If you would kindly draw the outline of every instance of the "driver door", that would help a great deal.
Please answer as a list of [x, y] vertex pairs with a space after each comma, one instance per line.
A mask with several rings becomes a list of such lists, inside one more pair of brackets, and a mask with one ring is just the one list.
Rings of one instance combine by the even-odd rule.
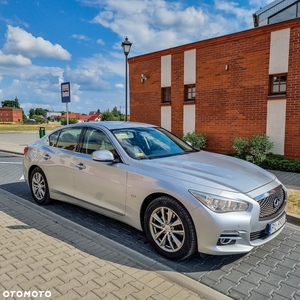
[[88, 128], [85, 134], [81, 150], [76, 159], [74, 175], [75, 193], [75, 197], [79, 199], [107, 210], [120, 214], [125, 214], [126, 187], [127, 177], [127, 171], [120, 169], [120, 163], [103, 162], [95, 161], [92, 158], [93, 151], [102, 150], [109, 150], [114, 154], [116, 153], [112, 143], [105, 133], [98, 129], [92, 128]]

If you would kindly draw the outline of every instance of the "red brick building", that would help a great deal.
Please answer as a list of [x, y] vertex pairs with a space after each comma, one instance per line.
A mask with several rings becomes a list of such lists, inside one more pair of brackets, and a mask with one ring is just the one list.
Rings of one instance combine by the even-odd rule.
[[298, 17], [297, 19], [260, 27], [237, 33], [185, 45], [135, 57], [129, 59], [130, 79], [130, 109], [131, 121], [147, 122], [165, 127], [180, 136], [192, 131], [208, 134], [207, 149], [215, 151], [232, 151], [232, 144], [235, 137], [250, 137], [255, 133], [266, 133], [274, 144], [273, 153], [284, 155], [291, 158], [300, 158], [300, 21]]
[[3, 108], [0, 108], [0, 121], [1, 123], [8, 122], [23, 122], [23, 118], [22, 109], [10, 108], [11, 107], [7, 107]]

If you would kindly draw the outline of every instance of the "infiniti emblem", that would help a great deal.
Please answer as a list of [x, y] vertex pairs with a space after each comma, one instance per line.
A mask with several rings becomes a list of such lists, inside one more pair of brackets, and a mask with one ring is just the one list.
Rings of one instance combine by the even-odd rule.
[[276, 198], [278, 197], [274, 198], [273, 205], [274, 208], [277, 208], [278, 207], [280, 202], [278, 198]]

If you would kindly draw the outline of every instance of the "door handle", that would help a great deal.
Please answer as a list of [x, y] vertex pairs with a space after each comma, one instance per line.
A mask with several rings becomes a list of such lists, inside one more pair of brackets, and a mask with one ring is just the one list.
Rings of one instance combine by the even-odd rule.
[[79, 170], [86, 169], [86, 166], [81, 163], [79, 163], [75, 165]]
[[48, 154], [44, 154], [43, 157], [45, 160], [48, 160], [52, 157]]

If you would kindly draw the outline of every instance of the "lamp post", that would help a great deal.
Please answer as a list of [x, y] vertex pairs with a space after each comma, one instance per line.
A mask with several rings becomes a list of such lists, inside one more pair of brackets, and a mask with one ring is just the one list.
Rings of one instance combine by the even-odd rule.
[[125, 121], [129, 120], [128, 119], [128, 74], [127, 67], [128, 63], [127, 60], [128, 54], [129, 54], [132, 43], [128, 40], [127, 35], [124, 41], [123, 41], [121, 45], [123, 49], [125, 56]]
[[122, 106], [123, 102], [121, 102], [120, 105], [120, 120], [122, 120]]

